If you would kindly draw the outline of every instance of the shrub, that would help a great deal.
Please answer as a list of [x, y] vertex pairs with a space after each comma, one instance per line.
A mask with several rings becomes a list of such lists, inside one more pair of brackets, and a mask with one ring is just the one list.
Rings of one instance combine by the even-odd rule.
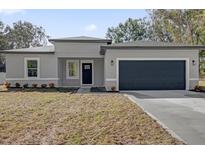
[[203, 91], [204, 88], [198, 85], [197, 84], [194, 88], [194, 91], [201, 92], [199, 91]]
[[47, 84], [41, 84], [41, 88], [46, 88], [47, 86]]
[[50, 88], [54, 88], [55, 86], [55, 84], [54, 83], [50, 83], [48, 84]]
[[6, 81], [2, 84], [7, 88], [10, 88], [10, 84], [11, 85], [8, 81]]
[[29, 84], [27, 83], [25, 84], [23, 84], [23, 88], [28, 88]]
[[112, 87], [111, 88], [112, 91], [116, 91], [116, 87], [114, 86]]
[[20, 86], [20, 83], [15, 83], [15, 87], [18, 88], [20, 88], [21, 84]]
[[32, 84], [32, 88], [37, 88], [38, 86], [38, 84]]

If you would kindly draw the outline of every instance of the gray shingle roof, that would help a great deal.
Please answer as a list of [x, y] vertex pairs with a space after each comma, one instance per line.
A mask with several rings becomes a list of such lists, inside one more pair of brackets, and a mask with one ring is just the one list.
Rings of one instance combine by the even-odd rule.
[[36, 47], [26, 48], [17, 49], [5, 50], [1, 50], [0, 53], [54, 53], [55, 49], [53, 45], [49, 45], [51, 46]]
[[76, 37], [67, 37], [63, 38], [49, 39], [49, 41], [55, 41], [53, 42], [58, 41], [86, 41], [101, 42], [110, 42], [113, 40], [102, 38], [91, 37], [85, 36], [78, 36]]

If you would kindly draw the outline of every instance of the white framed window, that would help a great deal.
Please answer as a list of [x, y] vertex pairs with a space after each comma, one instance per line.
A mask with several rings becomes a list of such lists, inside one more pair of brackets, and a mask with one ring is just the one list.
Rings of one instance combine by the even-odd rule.
[[40, 74], [40, 59], [38, 58], [24, 58], [24, 67], [25, 77], [28, 78], [39, 78]]
[[79, 79], [79, 60], [67, 60], [66, 63], [66, 78], [69, 79]]

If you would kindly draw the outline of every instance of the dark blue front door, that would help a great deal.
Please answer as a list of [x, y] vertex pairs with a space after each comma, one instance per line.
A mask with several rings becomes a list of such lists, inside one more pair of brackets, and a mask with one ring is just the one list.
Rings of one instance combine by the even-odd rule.
[[92, 84], [92, 63], [83, 63], [82, 66], [82, 74], [83, 84]]

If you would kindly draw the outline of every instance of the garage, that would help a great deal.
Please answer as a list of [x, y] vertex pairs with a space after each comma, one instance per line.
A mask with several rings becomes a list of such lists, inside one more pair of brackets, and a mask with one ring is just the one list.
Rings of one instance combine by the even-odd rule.
[[186, 89], [186, 61], [184, 60], [119, 60], [118, 65], [119, 81], [119, 90], [182, 90]]

